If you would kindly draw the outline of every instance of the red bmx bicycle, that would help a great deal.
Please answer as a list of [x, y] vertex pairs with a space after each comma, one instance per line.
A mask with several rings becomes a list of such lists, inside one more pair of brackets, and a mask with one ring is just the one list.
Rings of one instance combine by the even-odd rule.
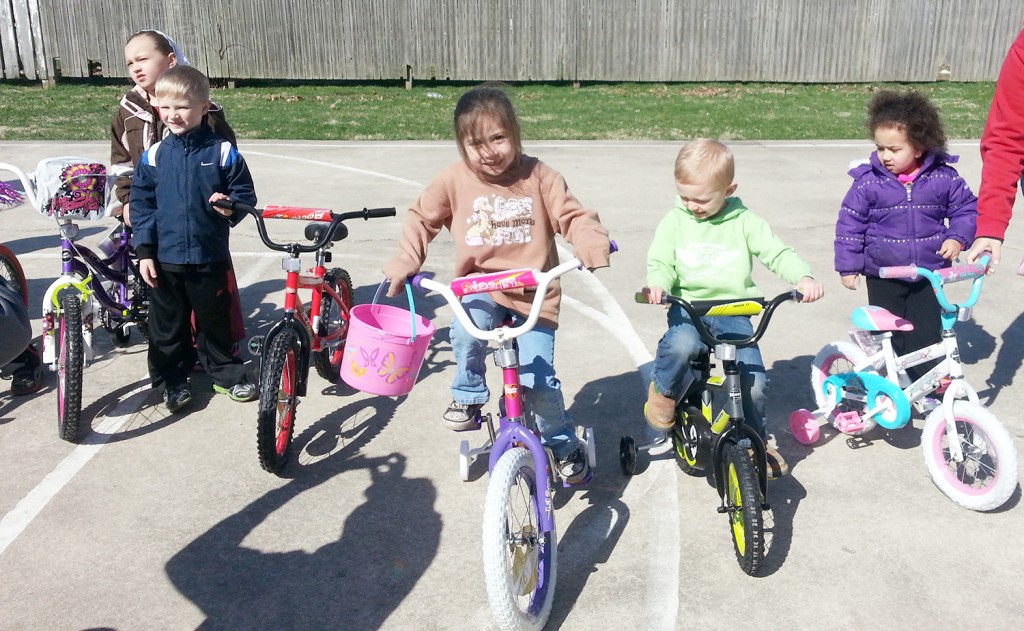
[[[338, 267], [328, 269], [324, 266], [332, 261], [330, 248], [349, 234], [343, 222], [352, 219], [365, 219], [396, 216], [396, 208], [366, 209], [338, 214], [326, 209], [274, 206], [259, 209], [229, 200], [221, 200], [213, 205], [252, 215], [256, 221], [261, 240], [269, 249], [287, 253], [281, 262], [286, 275], [283, 318], [271, 327], [267, 335], [250, 338], [250, 352], [260, 357], [260, 392], [258, 408], [257, 445], [260, 464], [266, 471], [279, 474], [288, 461], [298, 399], [306, 394], [310, 361], [322, 378], [332, 383], [338, 382], [352, 303], [352, 284], [348, 272]], [[312, 243], [279, 243], [269, 239], [265, 219], [287, 219], [311, 221], [305, 226], [304, 237]], [[300, 257], [301, 253], [315, 253], [315, 264], [303, 274]], [[312, 298], [307, 304], [298, 299], [298, 289], [309, 290]]]

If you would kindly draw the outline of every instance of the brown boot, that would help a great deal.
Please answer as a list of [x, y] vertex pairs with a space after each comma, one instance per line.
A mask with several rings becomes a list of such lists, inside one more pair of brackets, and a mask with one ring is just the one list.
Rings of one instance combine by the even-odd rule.
[[674, 416], [675, 404], [674, 400], [659, 393], [651, 382], [649, 387], [648, 398], [644, 408], [644, 414], [649, 425], [655, 430], [664, 432], [671, 430], [674, 425]]
[[[767, 475], [767, 480], [773, 480], [778, 479], [788, 474], [789, 470], [789, 466], [779, 452], [772, 446], [765, 444], [766, 451]], [[751, 458], [754, 458], [754, 449], [747, 449]]]

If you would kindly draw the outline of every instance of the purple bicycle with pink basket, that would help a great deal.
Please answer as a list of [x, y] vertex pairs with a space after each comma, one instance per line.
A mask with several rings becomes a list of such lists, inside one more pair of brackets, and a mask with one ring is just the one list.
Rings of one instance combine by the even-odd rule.
[[[551, 452], [543, 445], [538, 431], [531, 421], [522, 396], [516, 338], [532, 330], [537, 323], [547, 286], [560, 276], [581, 266], [579, 260], [573, 259], [544, 272], [534, 269], [522, 269], [456, 278], [448, 284], [435, 281], [427, 274], [415, 275], [411, 282], [415, 287], [436, 292], [443, 296], [466, 331], [477, 339], [494, 342], [499, 346], [492, 355], [503, 376], [503, 395], [499, 402], [498, 426], [496, 431], [490, 414], [478, 414], [479, 427], [488, 429], [488, 441], [479, 449], [470, 449], [467, 441], [462, 441], [460, 452], [460, 476], [468, 481], [471, 460], [478, 455], [488, 454], [489, 479], [483, 515], [483, 565], [489, 602], [499, 626], [504, 629], [542, 628], [550, 613], [555, 586], [557, 549], [553, 499], [557, 486], [574, 486], [561, 478]], [[471, 294], [537, 287], [527, 319], [517, 326], [507, 323], [489, 331], [478, 328], [460, 303], [460, 296]], [[591, 471], [580, 484], [589, 482], [596, 463], [595, 444], [592, 428], [578, 430]]]
[[[965, 508], [981, 511], [993, 510], [1003, 505], [1017, 487], [1017, 454], [1012, 438], [995, 416], [980, 404], [976, 391], [965, 379], [954, 326], [958, 320], [967, 319], [978, 299], [990, 257], [983, 256], [978, 263], [934, 271], [914, 266], [880, 268], [880, 277], [914, 279], [922, 277], [930, 281], [941, 309], [942, 340], [928, 347], [898, 357], [892, 349], [892, 331], [913, 329], [913, 324], [877, 306], [860, 307], [853, 312], [853, 342], [837, 341], [827, 345], [815, 356], [810, 379], [818, 407], [815, 411], [797, 410], [790, 416], [790, 428], [797, 441], [812, 445], [820, 436], [820, 418], [845, 435], [860, 436], [879, 425], [886, 429], [898, 429], [910, 422], [913, 407], [927, 416], [922, 432], [923, 459], [933, 482], [946, 496]], [[962, 280], [974, 281], [968, 297], [959, 304], [948, 301], [943, 285]], [[943, 360], [913, 383], [904, 369], [938, 359]], [[856, 447], [856, 438], [848, 439], [848, 443]]]

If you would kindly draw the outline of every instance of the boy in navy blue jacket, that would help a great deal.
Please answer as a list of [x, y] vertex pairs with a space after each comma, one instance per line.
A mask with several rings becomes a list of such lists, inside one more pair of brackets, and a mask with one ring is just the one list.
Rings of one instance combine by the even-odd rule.
[[148, 356], [150, 374], [154, 388], [163, 388], [166, 407], [175, 413], [191, 401], [188, 378], [192, 342], [190, 316], [194, 312], [198, 329], [203, 333], [195, 340], [200, 360], [214, 383], [214, 390], [240, 402], [256, 399], [256, 387], [247, 380], [245, 366], [232, 352], [233, 342], [230, 323], [229, 254], [229, 229], [243, 218], [229, 211], [211, 206], [213, 201], [229, 198], [252, 206], [256, 204], [253, 181], [243, 158], [229, 141], [216, 135], [208, 126], [201, 124], [210, 107], [208, 78], [191, 66], [176, 66], [164, 72], [155, 86], [162, 120], [172, 133], [145, 151], [134, 173], [130, 196], [133, 226], [132, 242], [139, 257], [140, 272], [145, 282], [152, 287], [149, 323], [150, 342]]

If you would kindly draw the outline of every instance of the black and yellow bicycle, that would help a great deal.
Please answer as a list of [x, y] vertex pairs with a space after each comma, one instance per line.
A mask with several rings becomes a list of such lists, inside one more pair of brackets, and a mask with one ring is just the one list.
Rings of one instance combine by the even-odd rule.
[[[745, 573], [754, 576], [761, 570], [764, 553], [764, 533], [762, 513], [770, 508], [767, 499], [767, 462], [764, 442], [759, 433], [745, 422], [736, 350], [757, 344], [764, 334], [776, 308], [784, 302], [802, 300], [800, 292], [792, 289], [767, 302], [762, 299], [690, 302], [666, 293], [661, 301], [679, 305], [689, 316], [706, 347], [691, 364], [696, 378], [676, 404], [674, 425], [669, 434], [680, 468], [689, 475], [700, 476], [711, 474], [721, 501], [718, 512], [728, 515], [737, 560]], [[720, 339], [711, 334], [702, 320], [701, 316], [753, 316], [760, 313], [761, 317], [753, 334], [744, 339]], [[639, 451], [651, 447], [654, 443], [639, 447], [631, 436], [627, 435], [620, 439], [620, 464], [625, 475], [635, 474]], [[722, 363], [723, 376], [712, 373], [711, 353]], [[726, 398], [715, 414], [713, 390], [719, 390]], [[648, 303], [646, 289], [636, 294], [636, 302]]]

